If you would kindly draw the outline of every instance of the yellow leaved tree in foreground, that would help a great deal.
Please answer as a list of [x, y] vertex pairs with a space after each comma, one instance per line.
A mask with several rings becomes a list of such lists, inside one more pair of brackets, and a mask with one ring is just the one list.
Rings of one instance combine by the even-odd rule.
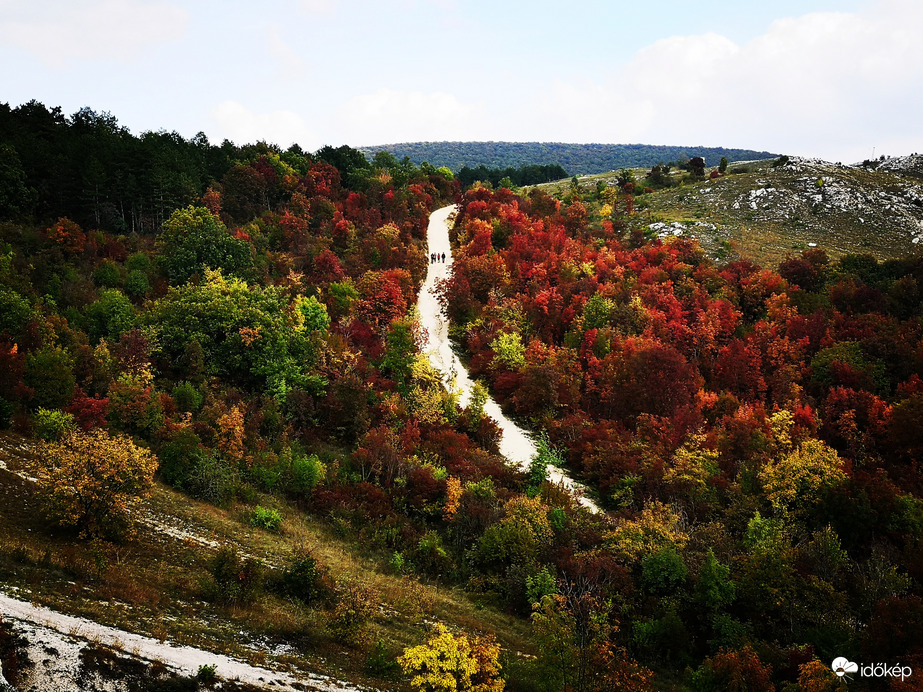
[[500, 648], [493, 636], [483, 636], [470, 640], [465, 634], [453, 635], [442, 623], [437, 623], [429, 640], [419, 646], [407, 648], [397, 660], [405, 674], [411, 675], [411, 686], [418, 692], [503, 692], [505, 681], [499, 677], [501, 667], [498, 661]]
[[120, 538], [128, 533], [132, 525], [131, 507], [150, 493], [158, 460], [150, 451], [136, 446], [130, 438], [124, 435], [111, 436], [104, 430], [98, 429], [87, 432], [71, 432], [62, 437], [60, 441], [42, 445], [42, 453], [45, 463], [38, 470], [43, 499], [50, 518], [62, 525], [78, 528], [82, 537]]

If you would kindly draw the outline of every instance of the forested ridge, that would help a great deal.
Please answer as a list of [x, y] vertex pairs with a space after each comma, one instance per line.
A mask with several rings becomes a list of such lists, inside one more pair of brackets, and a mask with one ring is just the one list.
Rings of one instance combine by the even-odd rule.
[[559, 165], [571, 175], [591, 174], [636, 167], [648, 168], [663, 163], [679, 164], [697, 156], [704, 157], [709, 165], [715, 165], [723, 156], [730, 161], [766, 159], [778, 156], [769, 152], [735, 148], [630, 144], [583, 144], [548, 142], [417, 142], [359, 147], [368, 157], [382, 151], [389, 152], [399, 159], [407, 157], [418, 166], [425, 161], [435, 166], [445, 166], [457, 173], [464, 167], [475, 169], [480, 166], [496, 169], [519, 168], [532, 165]]
[[[450, 170], [343, 147], [311, 153], [264, 143], [239, 147], [161, 133], [129, 134], [112, 117], [85, 110], [69, 116], [35, 103], [4, 109], [0, 161], [0, 423], [39, 450], [20, 477], [0, 468], [0, 578], [56, 602], [128, 603], [133, 622], [154, 622], [165, 639], [207, 615], [200, 642], [227, 635], [284, 645], [285, 662], [311, 671], [322, 664], [386, 690], [825, 690], [838, 684], [829, 664], [837, 656], [923, 667], [923, 488], [917, 461], [923, 449], [923, 265], [919, 256], [886, 262], [853, 254], [831, 262], [822, 249], [809, 249], [770, 269], [742, 260], [718, 265], [691, 239], [652, 240], [634, 225], [634, 183], [524, 196], [480, 184], [464, 192]], [[425, 357], [414, 302], [429, 262], [425, 235], [429, 212], [453, 202], [460, 208], [452, 230], [454, 266], [439, 295], [481, 386], [462, 408]], [[158, 490], [211, 523], [238, 527], [240, 536], [222, 543], [152, 543], [151, 531], [136, 531], [139, 502]], [[483, 411], [487, 389], [537, 433], [539, 454], [526, 473], [509, 467], [498, 454], [498, 427]], [[547, 479], [547, 464], [562, 464], [597, 491], [605, 513], [592, 514]], [[332, 558], [334, 540], [359, 554], [348, 570]], [[432, 589], [455, 600], [439, 609]]]

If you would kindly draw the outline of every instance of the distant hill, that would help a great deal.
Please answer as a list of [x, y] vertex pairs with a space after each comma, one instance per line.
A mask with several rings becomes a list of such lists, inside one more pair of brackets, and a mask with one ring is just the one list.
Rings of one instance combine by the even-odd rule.
[[576, 144], [545, 142], [417, 142], [358, 147], [370, 159], [379, 151], [390, 152], [399, 159], [407, 157], [417, 166], [425, 161], [437, 167], [444, 166], [456, 172], [463, 167], [476, 168], [481, 165], [491, 168], [504, 169], [510, 167], [517, 168], [527, 165], [561, 165], [570, 175], [600, 173], [630, 167], [648, 167], [661, 163], [678, 162], [697, 156], [703, 156], [709, 165], [717, 165], [722, 157], [735, 161], [773, 158], [778, 155], [769, 152], [718, 147], [645, 145], [641, 144]]
[[[682, 171], [673, 171], [674, 186], [636, 194], [634, 222], [640, 229], [664, 237], [668, 235], [694, 236], [713, 257], [727, 259], [745, 257], [765, 266], [772, 266], [810, 246], [824, 249], [832, 259], [848, 254], [870, 254], [881, 260], [894, 259], [917, 253], [923, 248], [923, 154], [877, 160], [851, 166], [792, 156], [784, 165], [768, 161], [732, 165], [725, 176], [694, 182]], [[598, 174], [579, 182], [585, 194], [592, 194], [598, 183], [617, 185], [617, 174]], [[572, 190], [569, 180], [540, 186], [549, 193], [562, 197]], [[644, 190], [646, 181], [639, 181], [639, 190]]]

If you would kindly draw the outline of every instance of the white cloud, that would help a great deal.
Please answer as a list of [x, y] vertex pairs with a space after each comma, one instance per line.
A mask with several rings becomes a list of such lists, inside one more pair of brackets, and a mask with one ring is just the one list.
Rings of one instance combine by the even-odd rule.
[[293, 48], [281, 37], [278, 27], [270, 25], [267, 36], [268, 50], [277, 63], [279, 70], [279, 78], [286, 80], [298, 79], [304, 76], [307, 70], [307, 65], [297, 51]]
[[11, 2], [4, 5], [4, 19], [0, 21], [0, 42], [19, 47], [33, 54], [49, 67], [60, 70], [75, 60], [112, 59], [130, 62], [151, 45], [176, 40], [184, 35], [189, 17], [185, 10], [163, 2], [143, 2], [139, 0], [102, 0], [95, 2], [66, 2], [56, 1], [41, 3]]
[[309, 14], [328, 14], [332, 12], [339, 3], [339, 0], [301, 0], [300, 5], [303, 10]]
[[[635, 140], [668, 144], [742, 146], [851, 161], [877, 144], [881, 152], [884, 145], [877, 132], [889, 132], [888, 142], [910, 144], [912, 150], [923, 150], [923, 134], [917, 125], [923, 102], [923, 62], [915, 58], [917, 39], [923, 32], [923, 5], [909, 0], [882, 0], [857, 13], [816, 13], [776, 21], [760, 36], [742, 46], [716, 34], [665, 38], [637, 52], [629, 64], [616, 67], [605, 79], [575, 87], [557, 87], [569, 102], [565, 108], [544, 104], [551, 121], [566, 117], [572, 103], [576, 109], [604, 109], [614, 123], [608, 130], [596, 114], [574, 123], [574, 135], [582, 141], [596, 141], [616, 128], [635, 135]], [[617, 134], [615, 141], [626, 141], [629, 137]]]
[[380, 89], [374, 93], [359, 95], [349, 100], [341, 110], [344, 130], [348, 130], [346, 140], [362, 144], [381, 144], [414, 141], [475, 138], [477, 130], [481, 107], [461, 103], [454, 95], [443, 92], [400, 91]]
[[253, 143], [262, 140], [285, 148], [297, 142], [304, 150], [313, 151], [320, 146], [317, 135], [306, 124], [300, 116], [289, 110], [278, 110], [270, 112], [258, 113], [252, 111], [237, 101], [229, 100], [221, 103], [213, 109], [211, 114], [221, 131], [221, 135], [239, 144]]

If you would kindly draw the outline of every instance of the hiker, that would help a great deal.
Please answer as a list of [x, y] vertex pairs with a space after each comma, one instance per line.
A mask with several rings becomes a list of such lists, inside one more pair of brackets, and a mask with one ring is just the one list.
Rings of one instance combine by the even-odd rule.
[[445, 263], [446, 256], [447, 255], [443, 252], [441, 256], [442, 262]]

